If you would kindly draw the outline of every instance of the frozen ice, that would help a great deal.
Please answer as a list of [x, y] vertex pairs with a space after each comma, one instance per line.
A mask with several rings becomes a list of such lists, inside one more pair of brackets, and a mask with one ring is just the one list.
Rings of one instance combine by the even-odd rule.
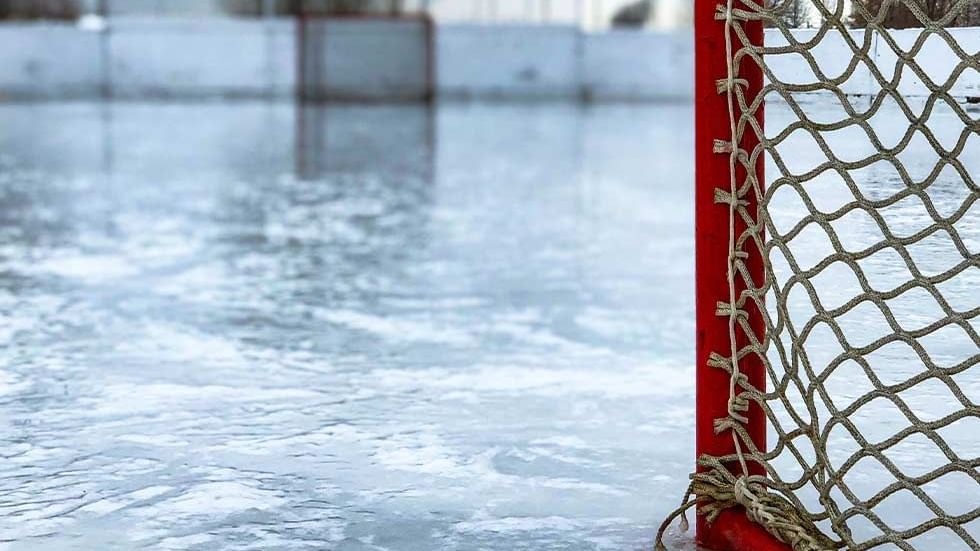
[[693, 458], [692, 170], [690, 160], [692, 108], [684, 106], [479, 105], [297, 108], [287, 103], [240, 102], [227, 104], [57, 103], [0, 106], [0, 418], [4, 424], [0, 470], [0, 548], [13, 550], [130, 549], [637, 549], [649, 546], [659, 520], [679, 502]]

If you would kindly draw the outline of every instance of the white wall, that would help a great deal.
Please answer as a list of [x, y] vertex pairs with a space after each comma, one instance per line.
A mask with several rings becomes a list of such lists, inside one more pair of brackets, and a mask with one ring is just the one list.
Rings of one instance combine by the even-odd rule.
[[628, 101], [685, 99], [693, 96], [693, 35], [689, 32], [644, 32], [628, 30], [615, 30], [606, 33], [586, 35], [584, 51], [584, 85], [586, 97], [598, 100]]
[[[316, 95], [338, 99], [413, 100], [426, 96], [429, 63], [433, 63], [436, 92], [447, 98], [590, 98], [598, 101], [690, 99], [693, 69], [692, 34], [678, 31], [651, 32], [621, 31], [586, 35], [573, 26], [495, 25], [445, 25], [435, 30], [433, 62], [427, 54], [429, 36], [422, 21], [363, 21], [325, 22], [319, 44], [308, 43], [307, 56], [316, 63]], [[67, 24], [0, 23], [0, 97], [97, 97], [106, 85], [116, 97], [163, 96], [293, 96], [296, 84], [296, 23], [292, 20], [142, 18], [114, 17], [108, 33], [87, 32]], [[828, 77], [839, 76], [855, 58], [840, 34], [830, 33], [810, 52]], [[931, 36], [917, 59], [936, 83], [944, 82], [960, 60], [937, 36]], [[800, 53], [768, 56], [769, 67], [781, 80], [791, 82], [814, 82], [813, 73]], [[886, 79], [892, 78], [897, 57], [884, 39], [876, 35], [868, 50]], [[870, 94], [880, 87], [864, 64], [841, 86], [849, 94]], [[980, 74], [968, 69], [956, 81], [951, 91], [955, 97], [980, 96]], [[950, 29], [967, 54], [980, 51], [980, 31], [974, 28]], [[899, 88], [907, 96], [924, 96], [930, 92], [921, 79], [906, 67]], [[901, 48], [910, 48], [920, 30], [891, 31]], [[770, 46], [788, 42], [776, 31], [767, 31], [766, 40]], [[815, 36], [813, 30], [795, 31], [796, 39], [805, 42]], [[854, 31], [853, 39], [863, 41], [864, 32]]]
[[290, 93], [295, 83], [294, 40], [293, 22], [286, 20], [268, 22], [212, 18], [182, 19], [172, 18], [160, 19], [113, 18], [108, 36], [112, 87], [114, 96], [257, 96]]
[[103, 75], [100, 51], [100, 39], [98, 34], [80, 30], [71, 24], [41, 23], [0, 24], [0, 97], [61, 97], [96, 96], [100, 93]]
[[[114, 18], [109, 35], [111, 80], [114, 95], [122, 97], [149, 96], [248, 96], [292, 96], [297, 83], [297, 24], [292, 18], [269, 21], [238, 19]], [[307, 21], [305, 32], [309, 39], [303, 57], [307, 66], [305, 87], [310, 96], [329, 99], [378, 100], [410, 100], [423, 98], [431, 89], [428, 76], [429, 52], [428, 32], [421, 20], [314, 20]]]
[[330, 99], [379, 100], [420, 100], [432, 93], [429, 65], [431, 61], [428, 23], [420, 19], [385, 20], [381, 19], [341, 19], [319, 20], [313, 19], [306, 22], [304, 32], [308, 36], [302, 62], [307, 67], [303, 85], [306, 96]]
[[440, 26], [436, 31], [437, 72], [438, 92], [440, 96], [458, 98], [540, 98], [575, 97], [581, 93], [580, 59], [581, 35], [574, 27], [542, 26], [515, 24], [486, 26], [480, 25], [461, 24]]

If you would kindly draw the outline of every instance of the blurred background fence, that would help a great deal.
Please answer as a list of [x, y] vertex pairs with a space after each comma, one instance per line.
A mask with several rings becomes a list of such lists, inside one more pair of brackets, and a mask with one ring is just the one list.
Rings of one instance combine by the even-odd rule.
[[546, 98], [647, 101], [690, 97], [692, 50], [683, 0], [0, 0], [0, 48], [9, 53], [0, 58], [0, 99], [95, 97], [131, 98], [244, 97], [298, 97], [305, 100], [376, 101], [427, 101], [435, 97], [513, 99]]
[[0, 19], [28, 19], [73, 20], [86, 15], [163, 17], [168, 16], [283, 17], [303, 14], [310, 15], [368, 14], [387, 15], [425, 13], [438, 23], [513, 23], [575, 26], [588, 31], [602, 31], [612, 26], [672, 28], [686, 25], [690, 20], [691, 1], [687, 0], [162, 0], [0, 0]]
[[[0, 99], [257, 97], [328, 101], [404, 102], [437, 98], [492, 99], [574, 99], [590, 101], [657, 101], [690, 99], [692, 93], [693, 41], [690, 29], [690, 0], [0, 0]], [[844, 41], [832, 41], [814, 54], [831, 64], [854, 57]], [[980, 96], [980, 75], [968, 71], [956, 84], [954, 95]], [[795, 11], [792, 0], [770, 0], [784, 6], [799, 28], [820, 24], [813, 13]], [[849, 93], [870, 94], [871, 79], [859, 74], [846, 84]], [[951, 29], [968, 48], [980, 46], [977, 28]], [[809, 70], [798, 60], [787, 57], [773, 62], [789, 74]], [[952, 26], [980, 25], [980, 13], [966, 12]], [[912, 95], [928, 87], [910, 77], [902, 81]], [[937, 74], [943, 73], [942, 52], [929, 57]], [[941, 14], [947, 0], [923, 0]], [[875, 56], [891, 56], [886, 45], [872, 48]], [[906, 26], [901, 17], [886, 23], [895, 27]], [[766, 39], [778, 43], [786, 38], [777, 33]], [[800, 39], [815, 31], [800, 28]], [[850, 22], [858, 28], [864, 24], [858, 17]], [[883, 57], [880, 66], [895, 65]], [[891, 35], [904, 40], [901, 30]]]

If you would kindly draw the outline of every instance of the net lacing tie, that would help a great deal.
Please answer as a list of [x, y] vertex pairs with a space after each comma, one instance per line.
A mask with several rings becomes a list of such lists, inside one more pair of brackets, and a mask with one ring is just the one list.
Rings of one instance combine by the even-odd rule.
[[722, 21], [747, 21], [754, 18], [752, 13], [745, 10], [733, 8], [731, 5], [718, 5], [716, 7], [715, 20]]
[[733, 194], [726, 190], [716, 188], [714, 192], [714, 202], [717, 204], [725, 204], [738, 207], [739, 206], [747, 206], [748, 202], [737, 195]]
[[726, 78], [716, 80], [716, 89], [719, 94], [729, 92], [733, 90], [736, 85], [746, 89], [749, 85], [748, 79], [738, 78]]

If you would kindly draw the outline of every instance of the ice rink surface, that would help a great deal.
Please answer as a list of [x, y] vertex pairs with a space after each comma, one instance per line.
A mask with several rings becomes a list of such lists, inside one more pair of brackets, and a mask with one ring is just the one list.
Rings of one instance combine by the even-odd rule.
[[679, 502], [693, 458], [693, 301], [692, 110], [686, 106], [491, 106], [295, 108], [285, 103], [100, 104], [52, 103], [0, 106], [0, 375], [0, 550], [252, 549], [256, 550], [647, 549], [661, 517]]

